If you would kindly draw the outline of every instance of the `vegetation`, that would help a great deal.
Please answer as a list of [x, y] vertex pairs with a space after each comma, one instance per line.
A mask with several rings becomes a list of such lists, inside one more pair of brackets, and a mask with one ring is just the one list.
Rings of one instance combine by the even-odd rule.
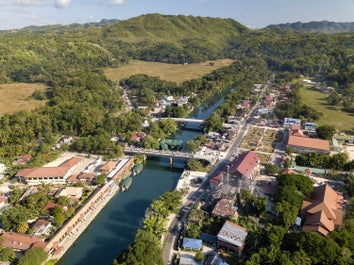
[[267, 26], [267, 29], [287, 30], [291, 30], [303, 32], [320, 33], [326, 33], [330, 34], [339, 33], [354, 32], [354, 23], [352, 22], [336, 22], [324, 21], [320, 21], [318, 22], [314, 21], [312, 22], [304, 23], [300, 22], [292, 23], [280, 24]]
[[24, 255], [18, 262], [17, 264], [20, 265], [40, 265], [47, 259], [48, 255], [42, 248], [34, 248], [27, 250]]
[[298, 213], [298, 211], [301, 207], [302, 202], [313, 190], [312, 181], [307, 177], [302, 175], [292, 174], [286, 174], [284, 175], [280, 175], [278, 178], [279, 183], [276, 191], [275, 202], [275, 210], [280, 216], [280, 223], [286, 228], [288, 228], [294, 224]]

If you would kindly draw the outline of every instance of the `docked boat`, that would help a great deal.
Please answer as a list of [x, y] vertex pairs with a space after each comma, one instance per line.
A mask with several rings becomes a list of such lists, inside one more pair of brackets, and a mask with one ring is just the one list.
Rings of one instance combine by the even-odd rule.
[[143, 168], [143, 164], [141, 163], [134, 165], [134, 167], [132, 169], [133, 175], [138, 175], [142, 172]]
[[132, 184], [133, 179], [131, 178], [133, 177], [128, 177], [122, 181], [121, 184], [121, 189], [123, 192], [129, 189]]

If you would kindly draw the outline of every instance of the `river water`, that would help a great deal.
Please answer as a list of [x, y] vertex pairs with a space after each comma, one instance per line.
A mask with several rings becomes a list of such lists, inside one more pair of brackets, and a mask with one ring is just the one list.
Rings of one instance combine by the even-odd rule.
[[[156, 199], [165, 192], [174, 189], [177, 183], [179, 177], [183, 171], [185, 160], [179, 159], [174, 159], [172, 170], [170, 167], [168, 158], [157, 158], [155, 159], [148, 159], [141, 174], [133, 177], [133, 183], [130, 189], [126, 192], [118, 192], [112, 199], [70, 249], [66, 253], [59, 263], [61, 265], [110, 265], [115, 257], [125, 249], [134, 239], [137, 229], [141, 227], [144, 214], [147, 207], [151, 204], [152, 200]], [[204, 104], [190, 115], [191, 118], [206, 119], [224, 100], [220, 100]], [[199, 125], [193, 124], [187, 124], [185, 130], [179, 130], [174, 137], [185, 142], [201, 134], [201, 131], [197, 131]]]

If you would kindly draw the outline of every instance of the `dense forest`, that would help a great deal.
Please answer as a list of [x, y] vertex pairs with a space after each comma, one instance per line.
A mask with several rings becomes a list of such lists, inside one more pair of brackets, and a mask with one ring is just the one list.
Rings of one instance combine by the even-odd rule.
[[298, 31], [302, 31], [314, 33], [326, 33], [330, 34], [337, 33], [341, 33], [354, 32], [354, 22], [340, 22], [322, 21], [316, 22], [318, 21], [311, 21], [313, 22], [304, 23], [300, 22], [280, 24], [274, 25], [270, 25], [265, 28], [269, 29], [290, 30]]

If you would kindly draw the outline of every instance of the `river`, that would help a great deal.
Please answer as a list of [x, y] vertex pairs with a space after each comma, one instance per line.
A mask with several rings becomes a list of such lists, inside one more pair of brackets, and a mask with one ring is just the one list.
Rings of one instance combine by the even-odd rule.
[[[133, 177], [133, 183], [130, 189], [126, 192], [118, 192], [112, 199], [71, 248], [70, 248], [58, 264], [63, 265], [110, 265], [115, 257], [120, 253], [133, 241], [138, 228], [141, 227], [144, 214], [147, 207], [151, 204], [152, 200], [156, 199], [165, 192], [174, 189], [177, 183], [179, 177], [183, 171], [185, 160], [181, 159], [175, 159], [173, 163], [173, 169], [170, 168], [168, 158], [158, 158], [154, 159], [148, 159], [141, 174]], [[190, 115], [191, 118], [206, 119], [223, 101], [223, 99], [217, 101], [215, 100], [202, 105]], [[198, 125], [192, 124], [186, 124], [186, 130], [179, 130], [174, 137], [185, 142], [201, 134], [202, 133], [197, 131]]]

